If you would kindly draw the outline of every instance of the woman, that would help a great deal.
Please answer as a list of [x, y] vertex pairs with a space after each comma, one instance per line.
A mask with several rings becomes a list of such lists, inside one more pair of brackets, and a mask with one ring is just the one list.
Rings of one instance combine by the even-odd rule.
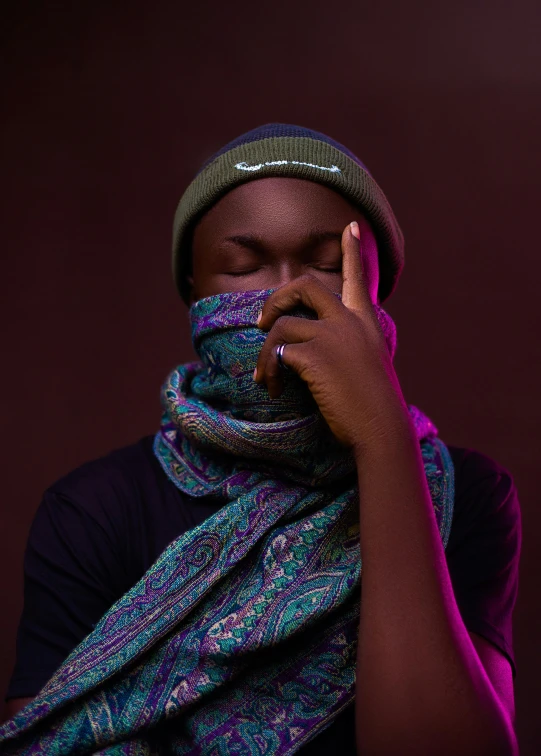
[[201, 361], [178, 366], [163, 385], [163, 420], [158, 434], [78, 468], [47, 490], [32, 527], [25, 560], [25, 606], [19, 631], [17, 662], [8, 693], [10, 719], [0, 731], [0, 753], [402, 754], [515, 754], [511, 617], [517, 593], [521, 530], [517, 492], [508, 471], [481, 453], [443, 444], [431, 419], [405, 401], [393, 366], [396, 338], [394, 323], [380, 305], [393, 291], [403, 266], [403, 237], [388, 201], [364, 165], [349, 150], [324, 134], [288, 124], [266, 124], [229, 143], [204, 164], [180, 200], [174, 224], [173, 269], [178, 290], [190, 309], [193, 342]]

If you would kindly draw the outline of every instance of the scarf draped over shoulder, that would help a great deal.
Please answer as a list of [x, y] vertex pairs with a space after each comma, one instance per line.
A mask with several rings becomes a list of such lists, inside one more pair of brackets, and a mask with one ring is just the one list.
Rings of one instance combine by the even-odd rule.
[[[256, 326], [256, 318], [272, 289], [218, 295], [199, 300], [190, 309], [193, 344], [200, 360], [178, 366], [169, 375], [162, 389], [163, 420], [154, 442], [154, 452], [170, 481], [190, 497], [208, 496], [223, 503], [218, 511], [198, 526], [175, 539], [140, 580], [110, 608], [91, 633], [72, 652], [34, 700], [0, 728], [0, 754], [151, 756], [155, 754], [234, 754], [238, 756], [292, 754], [328, 726], [355, 697], [355, 665], [362, 581], [356, 469], [352, 455], [335, 440], [304, 382], [295, 373], [286, 374], [283, 394], [275, 400], [251, 378], [265, 335]], [[444, 548], [449, 540], [454, 504], [454, 471], [450, 454], [432, 421], [418, 408], [408, 405], [419, 443], [436, 520]], [[390, 315], [374, 304], [392, 358], [396, 348], [396, 330]], [[313, 313], [298, 308], [298, 317], [313, 317]]]

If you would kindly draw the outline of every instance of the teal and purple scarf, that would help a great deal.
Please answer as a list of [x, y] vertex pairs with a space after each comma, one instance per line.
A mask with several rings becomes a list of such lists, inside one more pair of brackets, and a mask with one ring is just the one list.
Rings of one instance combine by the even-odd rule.
[[[174, 540], [137, 584], [116, 602], [30, 704], [0, 728], [0, 754], [102, 754], [113, 755], [210, 754], [292, 754], [330, 724], [355, 696], [355, 663], [361, 594], [362, 556], [360, 552], [358, 522], [359, 493], [353, 456], [335, 440], [304, 382], [293, 372], [285, 374], [284, 394], [271, 401], [265, 386], [254, 383], [252, 376], [265, 334], [256, 327], [257, 315], [272, 289], [218, 295], [199, 300], [190, 309], [193, 344], [201, 361], [181, 365], [171, 372], [162, 390], [163, 418], [153, 449], [166, 474], [177, 487], [192, 497], [213, 496], [224, 505], [203, 523]], [[427, 415], [408, 404], [420, 445], [435, 515], [444, 547], [448, 542], [453, 514], [454, 472], [450, 454]], [[392, 358], [397, 345], [393, 320], [380, 306], [374, 306]], [[307, 318], [315, 315], [300, 308], [294, 314]]]

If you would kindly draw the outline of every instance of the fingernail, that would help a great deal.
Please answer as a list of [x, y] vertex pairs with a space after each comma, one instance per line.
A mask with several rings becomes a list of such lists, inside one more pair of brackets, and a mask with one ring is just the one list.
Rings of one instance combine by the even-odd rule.
[[262, 312], [260, 312], [258, 316], [257, 320], [256, 322], [258, 326], [260, 322], [262, 317]]
[[257, 374], [257, 366], [254, 370], [253, 375], [253, 379], [256, 380]]
[[353, 236], [360, 240], [360, 233], [359, 226], [357, 221], [354, 221], [350, 223], [350, 229]]

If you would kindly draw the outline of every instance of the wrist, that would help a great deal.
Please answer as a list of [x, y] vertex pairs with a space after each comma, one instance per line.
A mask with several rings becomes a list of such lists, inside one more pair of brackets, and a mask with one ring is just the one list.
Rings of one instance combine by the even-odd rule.
[[352, 446], [352, 450], [357, 466], [369, 457], [386, 453], [393, 454], [413, 442], [417, 443], [417, 435], [410, 415], [406, 408], [385, 422], [383, 422], [369, 432], [364, 434], [362, 438], [355, 440]]

